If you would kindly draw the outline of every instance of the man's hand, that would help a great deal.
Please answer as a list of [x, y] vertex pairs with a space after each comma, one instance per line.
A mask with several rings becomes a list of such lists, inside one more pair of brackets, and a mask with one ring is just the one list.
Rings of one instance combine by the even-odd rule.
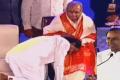
[[26, 29], [28, 30], [24, 30], [25, 35], [28, 37], [32, 37], [33, 36], [33, 32], [32, 29]]

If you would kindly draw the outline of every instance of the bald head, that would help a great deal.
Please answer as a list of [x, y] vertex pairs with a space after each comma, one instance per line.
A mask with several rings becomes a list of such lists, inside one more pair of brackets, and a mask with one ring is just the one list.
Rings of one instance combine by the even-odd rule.
[[67, 5], [67, 7], [66, 12], [68, 17], [72, 22], [76, 23], [80, 17], [82, 13], [82, 8], [83, 10], [82, 5], [83, 4], [77, 1], [73, 1], [71, 2]]
[[75, 6], [77, 6], [81, 8], [82, 8], [82, 3], [77, 1], [70, 1], [72, 2], [68, 3], [66, 11], [67, 10], [68, 10]]

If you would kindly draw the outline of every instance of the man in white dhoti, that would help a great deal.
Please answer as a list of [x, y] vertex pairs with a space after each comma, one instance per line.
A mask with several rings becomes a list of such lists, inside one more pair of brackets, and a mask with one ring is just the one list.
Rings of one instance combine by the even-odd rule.
[[[53, 61], [54, 65], [55, 75], [55, 80], [65, 80], [63, 79], [64, 65], [64, 59], [67, 54], [68, 50], [69, 52], [78, 51], [81, 44], [80, 41], [74, 38], [70, 37], [63, 37], [65, 38], [58, 36], [42, 36], [40, 37], [33, 38], [24, 42], [20, 44], [19, 44], [9, 51], [8, 52], [6, 56], [6, 61], [9, 65], [14, 74], [13, 80], [44, 80], [45, 78], [45, 64], [52, 63]], [[5, 75], [3, 74], [1, 75], [5, 77]], [[4, 80], [9, 80], [7, 79], [1, 79]]]
[[120, 80], [120, 74], [119, 76], [120, 72], [120, 28], [112, 28], [112, 30], [111, 28], [109, 32], [108, 30], [107, 37], [107, 42], [110, 49], [103, 51], [98, 53], [97, 58], [97, 65], [98, 63], [97, 68], [97, 80], [117, 80], [115, 79]]

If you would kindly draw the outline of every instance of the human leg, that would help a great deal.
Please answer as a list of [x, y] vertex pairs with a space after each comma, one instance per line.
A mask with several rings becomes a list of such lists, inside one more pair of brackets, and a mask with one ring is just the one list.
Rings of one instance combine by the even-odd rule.
[[48, 65], [48, 77], [51, 79], [49, 80], [54, 80], [55, 72], [54, 71], [53, 64], [51, 63], [49, 64]]
[[39, 64], [39, 62], [35, 61], [35, 63], [31, 63], [26, 61], [21, 61], [11, 58], [9, 60], [9, 64], [15, 76], [13, 80], [44, 80], [45, 73], [44, 69], [45, 71], [45, 65]]

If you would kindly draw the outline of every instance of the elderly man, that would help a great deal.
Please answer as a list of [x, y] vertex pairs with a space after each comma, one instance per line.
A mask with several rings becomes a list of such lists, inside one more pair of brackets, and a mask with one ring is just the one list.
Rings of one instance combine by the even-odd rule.
[[[45, 78], [45, 64], [52, 63], [53, 61], [54, 65], [55, 75], [55, 80], [65, 80], [63, 79], [64, 65], [64, 59], [68, 51], [71, 53], [78, 51], [81, 45], [81, 42], [73, 37], [69, 37], [51, 36], [40, 36], [42, 37], [37, 37], [24, 42], [19, 44], [9, 51], [8, 52], [6, 56], [6, 61], [9, 65], [14, 74], [13, 80], [44, 80]], [[2, 75], [0, 80], [8, 80], [6, 79], [4, 74], [0, 74]]]
[[111, 28], [107, 33], [107, 42], [110, 49], [108, 49], [104, 51], [98, 53], [97, 58], [97, 65], [98, 63], [97, 68], [97, 80], [113, 80], [117, 79], [118, 80], [120, 79], [120, 74], [119, 76], [120, 72], [120, 28]]
[[[29, 37], [32, 37], [42, 35], [42, 30], [41, 25], [42, 17], [53, 16], [59, 15], [59, 14], [63, 13], [63, 11], [66, 7], [68, 3], [69, 2], [73, 0], [22, 0], [22, 7], [21, 11], [23, 23], [24, 29], [25, 34]], [[47, 2], [47, 6], [46, 4]]]
[[[45, 27], [44, 27], [43, 31], [45, 31], [42, 33], [49, 35], [59, 34], [60, 35], [65, 35], [61, 32], [65, 32], [72, 35], [78, 39], [82, 42], [82, 46], [79, 51], [80, 52], [78, 52], [74, 54], [70, 54], [66, 56], [65, 63], [65, 71], [64, 73], [67, 78], [69, 78], [66, 80], [79, 80], [82, 74], [83, 76], [84, 74], [85, 73], [90, 74], [94, 74], [95, 60], [95, 51], [94, 44], [96, 37], [96, 32], [94, 24], [91, 18], [85, 15], [82, 11], [83, 7], [82, 9], [82, 5], [81, 3], [76, 1], [73, 1], [68, 4], [67, 8], [64, 13], [59, 16], [55, 17], [51, 23], [51, 24]], [[70, 77], [71, 76], [73, 77]]]

